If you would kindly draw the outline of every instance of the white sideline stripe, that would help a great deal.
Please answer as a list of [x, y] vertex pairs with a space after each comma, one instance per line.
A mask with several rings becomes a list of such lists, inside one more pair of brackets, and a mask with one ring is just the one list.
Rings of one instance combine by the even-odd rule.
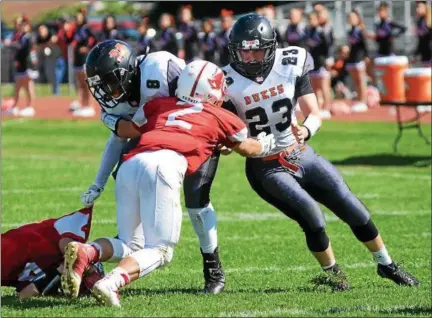
[[408, 179], [421, 180], [431, 180], [431, 176], [429, 175], [417, 174], [413, 175], [408, 173], [407, 174], [393, 173], [389, 173], [374, 171], [360, 171], [347, 169], [343, 169], [339, 168], [339, 169], [344, 175], [353, 176], [357, 176], [378, 177], [382, 177], [387, 176], [385, 177], [400, 178]]
[[12, 126], [17, 124], [21, 124], [26, 122], [30, 120], [29, 119], [21, 118], [17, 118], [19, 119], [3, 121], [1, 122], [1, 126], [4, 127]]
[[[338, 168], [344, 175], [351, 176], [381, 177], [387, 177], [403, 179], [426, 180], [431, 180], [431, 176], [428, 174], [411, 174], [409, 173], [403, 174], [395, 172], [375, 171], [354, 170], [352, 169]], [[76, 156], [72, 154], [63, 156], [55, 155], [32, 154], [24, 155], [14, 154], [16, 155], [3, 155], [3, 159], [9, 160], [20, 159], [42, 160], [51, 161], [85, 161], [100, 160], [99, 156]], [[3, 169], [8, 169], [7, 166], [3, 165]]]
[[[276, 266], [254, 267], [227, 268], [223, 269], [227, 273], [233, 273], [242, 272], [240, 273], [249, 272], [290, 272], [294, 271], [296, 272], [316, 270], [317, 272], [319, 269], [319, 265], [301, 265], [299, 266], [290, 266], [282, 267]], [[377, 267], [376, 263], [372, 262], [363, 262], [348, 264], [340, 264], [341, 268], [357, 269], [373, 267]], [[409, 264], [410, 268], [421, 268], [426, 266], [430, 266], [430, 262], [426, 262], [414, 263], [414, 262]], [[202, 269], [189, 269], [189, 272], [192, 273], [202, 272]]]
[[[1, 193], [2, 195], [13, 194], [22, 194], [29, 193], [27, 194], [36, 193], [45, 193], [66, 192], [70, 191], [73, 192], [80, 191], [84, 192], [86, 188], [89, 185], [85, 185], [81, 187], [67, 187], [45, 188], [24, 188], [10, 189], [2, 190]], [[381, 198], [381, 194], [376, 193], [361, 193], [357, 196], [363, 199]], [[18, 167], [15, 167], [11, 170], [15, 169], [18, 169]]]
[[[217, 215], [217, 222], [230, 222], [253, 221], [258, 221], [275, 220], [282, 219], [291, 220], [283, 214], [278, 212], [256, 212], [252, 213], [248, 212], [218, 212]], [[372, 215], [402, 216], [411, 215], [419, 216], [422, 215], [430, 215], [432, 211], [425, 210], [421, 210], [414, 213], [411, 211], [376, 211], [372, 212]], [[91, 224], [115, 224], [117, 223], [115, 219], [94, 219]], [[1, 226], [4, 227], [16, 227], [36, 221], [29, 221], [31, 222], [15, 223], [2, 223]], [[341, 221], [337, 217], [333, 215], [325, 214], [326, 222], [332, 222]], [[188, 213], [183, 213], [183, 221], [189, 221], [189, 217]]]
[[243, 311], [237, 312], [222, 312], [217, 315], [220, 317], [254, 317], [258, 316], [265, 317], [275, 317], [279, 315], [292, 315], [309, 314], [313, 313], [311, 311], [303, 309], [291, 308], [276, 308], [278, 309], [266, 311], [264, 310]]
[[[237, 311], [221, 312], [217, 315], [220, 317], [254, 317], [258, 316], [265, 317], [275, 317], [282, 314], [289, 315], [309, 314], [312, 317], [316, 315], [323, 310], [323, 308], [319, 309], [320, 310], [309, 307], [300, 309], [298, 308], [278, 308], [274, 310], [253, 310]], [[417, 305], [400, 305], [383, 307], [381, 306], [359, 305], [361, 306], [353, 306], [345, 307], [331, 306], [327, 310], [327, 314], [332, 314], [354, 312], [383, 312], [385, 311], [390, 313], [393, 311], [404, 309], [413, 309], [417, 308]]]
[[72, 192], [79, 191], [84, 192], [85, 190], [85, 186], [83, 187], [76, 187], [56, 188], [43, 188], [23, 189], [16, 189], [2, 190], [1, 193], [2, 195], [13, 194], [23, 194], [40, 193], [49, 192], [47, 193], [56, 192]]

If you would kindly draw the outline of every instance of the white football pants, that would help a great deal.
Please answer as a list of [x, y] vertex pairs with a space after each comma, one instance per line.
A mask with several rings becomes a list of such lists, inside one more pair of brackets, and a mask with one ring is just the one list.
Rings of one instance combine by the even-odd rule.
[[119, 170], [116, 181], [115, 190], [117, 209], [117, 221], [118, 239], [110, 239], [113, 246], [114, 254], [110, 261], [116, 261], [130, 255], [136, 259], [141, 269], [141, 273], [145, 275], [148, 271], [170, 262], [172, 257], [172, 246], [178, 242], [181, 228], [182, 214], [180, 199], [180, 192], [187, 166], [187, 161], [185, 157], [171, 150], [147, 151], [136, 155], [123, 163]]

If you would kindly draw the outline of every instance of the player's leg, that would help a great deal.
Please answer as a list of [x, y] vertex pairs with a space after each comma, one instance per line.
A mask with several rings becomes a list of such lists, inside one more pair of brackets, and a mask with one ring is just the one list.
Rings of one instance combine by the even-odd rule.
[[398, 284], [409, 285], [417, 285], [418, 281], [411, 275], [404, 271], [398, 266], [394, 264], [373, 221], [367, 208], [350, 189], [344, 180], [340, 172], [325, 158], [316, 154], [311, 147], [307, 147], [308, 157], [309, 161], [303, 162], [306, 173], [308, 175], [306, 188], [311, 195], [318, 201], [323, 204], [338, 216], [342, 220], [349, 225], [356, 238], [364, 244], [371, 253], [378, 266], [378, 275], [391, 279]]
[[90, 265], [98, 261], [104, 261], [117, 262], [137, 250], [144, 248], [144, 236], [139, 213], [139, 200], [137, 192], [138, 177], [137, 174], [137, 160], [131, 157], [130, 161], [126, 162], [119, 171], [116, 183], [117, 228], [118, 232], [118, 238], [101, 238], [89, 244], [85, 244], [74, 242], [67, 245], [65, 255], [64, 271], [62, 277], [62, 286], [66, 293], [73, 297], [77, 297], [83, 274]]
[[286, 171], [281, 168], [280, 164], [277, 160], [269, 161], [263, 161], [260, 159], [247, 159], [246, 166], [246, 175], [251, 186], [258, 195], [266, 201], [277, 208], [287, 216], [298, 222], [305, 234], [307, 246], [328, 276], [327, 283], [335, 290], [344, 290], [349, 289], [349, 285], [343, 273], [337, 264], [334, 255], [329, 239], [325, 231], [325, 220], [323, 214], [315, 200], [303, 189], [296, 178]]
[[187, 166], [187, 162], [184, 157], [170, 150], [160, 150], [160, 151], [138, 154], [137, 158], [141, 161], [141, 166], [137, 173], [140, 177], [137, 190], [139, 193], [141, 222], [145, 238], [145, 247], [133, 253], [121, 260], [118, 266], [102, 280], [96, 283], [93, 294], [101, 302], [108, 305], [119, 305], [117, 293], [120, 288], [141, 277], [171, 262], [173, 255], [173, 247], [178, 241], [180, 233], [182, 214], [180, 200], [180, 189]]
[[199, 170], [193, 174], [185, 177], [184, 188], [185, 204], [195, 232], [199, 239], [201, 252], [203, 259], [203, 270], [205, 282], [204, 293], [216, 294], [223, 291], [225, 284], [225, 278], [221, 262], [219, 258], [219, 251], [217, 237], [217, 220], [215, 211], [210, 201], [210, 191], [217, 169], [220, 154], [217, 152], [210, 157], [205, 163], [203, 163]]

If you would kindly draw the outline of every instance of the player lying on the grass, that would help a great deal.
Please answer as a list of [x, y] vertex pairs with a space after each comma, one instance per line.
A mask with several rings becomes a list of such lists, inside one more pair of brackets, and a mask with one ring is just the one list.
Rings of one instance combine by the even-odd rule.
[[[133, 124], [136, 136], [141, 136], [137, 146], [125, 155], [125, 161], [119, 169], [116, 182], [117, 225], [118, 239], [110, 238], [101, 238], [91, 244], [71, 243], [66, 247], [62, 287], [72, 297], [77, 297], [83, 271], [91, 264], [97, 261], [120, 261], [117, 267], [106, 276], [95, 284], [92, 293], [102, 304], [120, 306], [118, 290], [131, 282], [172, 261], [174, 245], [178, 242], [180, 233], [182, 214], [180, 203], [180, 191], [184, 176], [194, 173], [211, 155], [218, 144], [222, 144], [245, 156], [266, 156], [275, 144], [273, 135], [262, 135], [257, 139], [247, 138], [247, 129], [244, 123], [236, 116], [220, 107], [223, 101], [225, 89], [225, 79], [222, 71], [214, 64], [204, 61], [195, 61], [186, 66], [178, 80], [177, 97], [159, 98], [151, 100], [139, 110], [141, 117], [137, 124]], [[124, 121], [127, 125], [131, 121]]]
[[[324, 279], [316, 281], [331, 285], [334, 290], [344, 290], [350, 288], [346, 278], [337, 264], [330, 242], [325, 230], [325, 219], [318, 202], [324, 205], [342, 220], [349, 225], [355, 237], [368, 248], [377, 264], [377, 273], [382, 277], [393, 280], [397, 284], [414, 286], [419, 284], [418, 280], [393, 262], [373, 221], [368, 210], [358, 198], [353, 194], [340, 173], [329, 161], [316, 153], [306, 142], [317, 132], [321, 125], [316, 97], [311, 87], [308, 72], [314, 68], [314, 63], [309, 53], [305, 49], [291, 46], [285, 49], [276, 49], [276, 40], [273, 28], [268, 20], [258, 14], [248, 14], [237, 20], [231, 31], [229, 39], [229, 50], [234, 62], [224, 68], [227, 80], [227, 102], [225, 107], [230, 109], [247, 124], [252, 137], [258, 136], [262, 132], [275, 135], [277, 146], [266, 158], [247, 158], [246, 163], [246, 175], [251, 186], [260, 197], [297, 222], [305, 233], [307, 246], [326, 273]], [[303, 125], [298, 125], [295, 119], [295, 106], [298, 102], [305, 118]]]
[[[116, 40], [108, 40], [100, 43], [90, 52], [86, 61], [86, 72], [89, 89], [102, 108], [102, 122], [113, 132], [107, 142], [94, 183], [81, 197], [84, 206], [91, 206], [100, 195], [110, 175], [122, 154], [133, 148], [138, 141], [138, 137], [127, 141], [131, 136], [119, 124], [119, 120], [134, 120], [142, 114], [135, 115], [139, 107], [155, 97], [162, 97], [175, 96], [178, 77], [181, 71], [185, 66], [185, 62], [168, 52], [161, 51], [136, 57], [129, 44]], [[205, 281], [204, 292], [213, 294], [221, 292], [225, 284], [225, 278], [219, 258], [215, 212], [209, 196], [211, 184], [214, 178], [220, 154], [216, 153], [208, 158], [195, 173], [186, 176], [184, 183], [185, 204], [195, 231], [199, 239], [203, 262], [203, 270]], [[119, 170], [120, 162], [113, 175]]]
[[[1, 234], [1, 285], [15, 287], [20, 299], [41, 295], [55, 295], [60, 293], [60, 278], [63, 268], [63, 255], [66, 245], [72, 242], [79, 242], [83, 243], [87, 241], [91, 226], [92, 212], [92, 206], [66, 215], [56, 219], [49, 219], [34, 223], [24, 225]], [[104, 274], [102, 265], [99, 261], [86, 269], [79, 293], [80, 296], [89, 295], [91, 289], [96, 281], [102, 278]]]

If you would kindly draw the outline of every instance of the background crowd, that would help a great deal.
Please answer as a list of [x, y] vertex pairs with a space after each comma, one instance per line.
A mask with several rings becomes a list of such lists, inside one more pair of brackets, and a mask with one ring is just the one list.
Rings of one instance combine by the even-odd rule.
[[[231, 62], [228, 47], [228, 35], [236, 17], [234, 12], [226, 9], [219, 10], [219, 17], [194, 20], [192, 5], [182, 5], [175, 16], [168, 13], [162, 13], [156, 23], [150, 23], [149, 17], [141, 17], [132, 21], [118, 23], [116, 15], [105, 16], [100, 25], [87, 23], [87, 10], [81, 9], [72, 17], [59, 18], [54, 24], [42, 23], [35, 25], [24, 15], [17, 17], [10, 33], [2, 21], [2, 46], [7, 47], [13, 66], [11, 70], [16, 86], [14, 102], [6, 110], [16, 115], [31, 116], [34, 112], [32, 105], [34, 97], [34, 81], [52, 83], [52, 94], [59, 94], [60, 84], [68, 81], [68, 63], [73, 65], [73, 75], [80, 98], [71, 105], [71, 110], [76, 111], [77, 116], [94, 116], [94, 111], [90, 104], [90, 96], [86, 86], [83, 66], [87, 54], [97, 43], [106, 39], [120, 39], [130, 42], [136, 49], [138, 54], [143, 53], [148, 46], [152, 52], [161, 50], [168, 51], [189, 62], [198, 58], [208, 60], [222, 66]], [[355, 101], [354, 105], [350, 104], [351, 111], [364, 111], [375, 103], [368, 98], [368, 85], [373, 83], [373, 57], [395, 55], [394, 40], [407, 32], [407, 27], [391, 19], [388, 2], [381, 2], [376, 10], [377, 17], [374, 29], [367, 29], [359, 11], [354, 9], [347, 14], [346, 19], [347, 26], [345, 43], [335, 44], [331, 16], [325, 4], [317, 3], [309, 13], [300, 8], [291, 8], [288, 18], [289, 24], [285, 27], [281, 27], [276, 18], [276, 8], [272, 5], [256, 8], [257, 13], [264, 15], [276, 26], [277, 39], [279, 47], [294, 45], [306, 48], [314, 58], [316, 68], [311, 74], [312, 84], [318, 95], [323, 117], [329, 117], [333, 98], [338, 98]], [[414, 35], [417, 41], [415, 49], [409, 54], [411, 61], [420, 62], [424, 65], [431, 65], [432, 47], [431, 8], [427, 1], [416, 1]], [[17, 106], [21, 88], [25, 91], [27, 98], [27, 107], [18, 111]], [[368, 47], [368, 40], [376, 42], [375, 51]]]

